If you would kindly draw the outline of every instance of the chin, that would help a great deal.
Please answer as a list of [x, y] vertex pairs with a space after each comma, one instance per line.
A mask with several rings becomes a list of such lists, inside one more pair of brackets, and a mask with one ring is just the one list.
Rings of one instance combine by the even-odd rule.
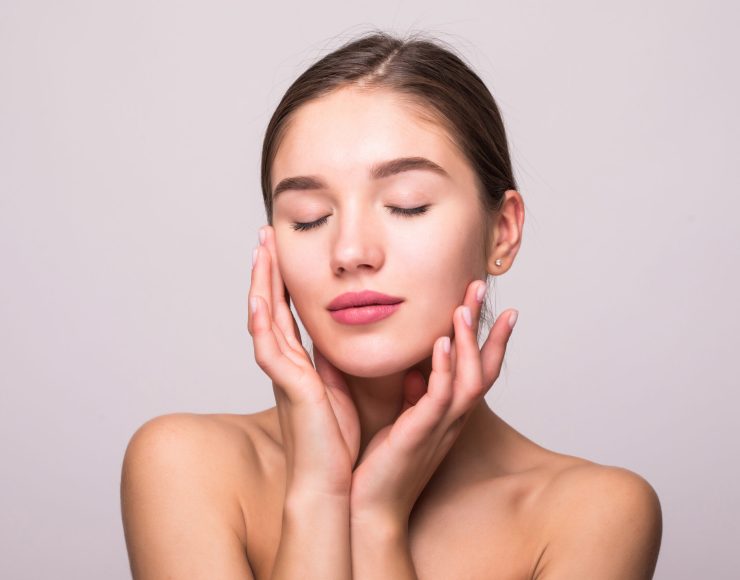
[[413, 351], [408, 349], [409, 345], [404, 343], [402, 351], [400, 345], [393, 345], [388, 348], [368, 349], [352, 349], [345, 352], [335, 352], [327, 353], [322, 350], [326, 357], [336, 368], [349, 375], [364, 378], [378, 378], [390, 376], [407, 370], [423, 361], [432, 355], [432, 345], [424, 345]]
[[396, 374], [404, 370], [409, 366], [400, 366], [389, 363], [380, 365], [369, 363], [366, 361], [351, 360], [344, 364], [340, 363], [341, 366], [335, 365], [343, 372], [349, 375], [362, 378], [380, 378]]

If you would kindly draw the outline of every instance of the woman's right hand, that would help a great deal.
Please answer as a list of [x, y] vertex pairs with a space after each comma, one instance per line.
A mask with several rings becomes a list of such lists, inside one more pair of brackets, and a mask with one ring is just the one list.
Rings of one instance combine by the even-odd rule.
[[255, 359], [260, 368], [271, 378], [278, 411], [287, 468], [286, 494], [314, 493], [349, 496], [352, 478], [352, 470], [359, 452], [360, 436], [359, 418], [347, 386], [338, 370], [314, 347], [315, 368], [308, 353], [301, 344], [299, 330], [286, 299], [287, 292], [280, 273], [275, 246], [274, 228], [266, 224], [260, 229], [262, 243], [257, 247], [253, 260], [249, 298], [248, 330], [253, 339]]

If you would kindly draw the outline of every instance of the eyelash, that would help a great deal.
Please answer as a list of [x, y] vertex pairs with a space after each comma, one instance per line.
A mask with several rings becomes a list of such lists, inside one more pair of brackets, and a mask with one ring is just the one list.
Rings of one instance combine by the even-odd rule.
[[[427, 212], [430, 206], [429, 204], [414, 208], [403, 208], [388, 206], [392, 214], [407, 217], [411, 217], [423, 214]], [[328, 215], [313, 222], [309, 222], [305, 223], [301, 222], [296, 222], [291, 225], [292, 229], [299, 231], [305, 231], [313, 229], [322, 225], [326, 222]]]

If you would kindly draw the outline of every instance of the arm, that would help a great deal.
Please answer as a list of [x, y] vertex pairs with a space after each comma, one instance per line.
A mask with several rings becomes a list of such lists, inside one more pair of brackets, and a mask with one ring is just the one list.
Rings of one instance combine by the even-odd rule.
[[272, 580], [348, 580], [351, 576], [349, 525], [351, 472], [359, 447], [359, 419], [344, 378], [314, 347], [314, 362], [301, 344], [297, 325], [287, 302], [287, 290], [280, 275], [273, 228], [265, 225], [260, 232], [261, 244], [255, 252], [250, 290], [248, 328], [254, 342], [255, 358], [259, 366], [271, 379], [276, 400], [286, 464], [286, 490], [283, 509], [281, 536], [271, 574]]
[[388, 579], [399, 580], [418, 580], [411, 556], [408, 535], [408, 525], [367, 518], [361, 521], [353, 520], [351, 527], [352, 573], [353, 580]]
[[571, 470], [561, 475], [554, 484], [553, 496], [562, 509], [557, 511], [551, 521], [548, 544], [533, 575], [538, 580], [584, 580], [596, 578], [603, 580], [650, 580], [653, 576], [661, 543], [662, 529], [662, 513], [658, 496], [650, 484], [638, 474], [623, 468], [599, 465], [592, 465]]
[[348, 580], [352, 578], [351, 569], [349, 523], [349, 496], [310, 495], [303, 492], [287, 494], [283, 514], [281, 536], [271, 580], [294, 580], [298, 578], [308, 580]]
[[[214, 477], [228, 468], [230, 439], [205, 417], [186, 414], [172, 414], [158, 417], [147, 422], [132, 436], [124, 457], [121, 478], [121, 504], [123, 525], [133, 580], [193, 580], [218, 578], [224, 580], [254, 580], [244, 549], [244, 524], [243, 515], [233, 492], [224, 486], [224, 478]], [[224, 450], [217, 454], [212, 449]]]
[[468, 416], [497, 378], [516, 315], [510, 311], [496, 321], [481, 352], [477, 343], [477, 325], [485, 283], [478, 281], [468, 285], [463, 306], [454, 311], [455, 343], [446, 337], [436, 340], [432, 351], [432, 370], [428, 378], [418, 371], [405, 374], [402, 411], [394, 423], [380, 429], [366, 447], [353, 472], [351, 491], [351, 539], [354, 580], [389, 578], [395, 580], [416, 579], [408, 538], [408, 521], [414, 505], [430, 478], [457, 438]]
[[[225, 487], [223, 479], [213, 475], [227, 472], [244, 452], [234, 448], [234, 457], [228, 454], [230, 440], [204, 417], [187, 414], [170, 414], [147, 421], [132, 437], [124, 457], [121, 480], [121, 502], [123, 525], [133, 580], [145, 580], [167, 578], [174, 580], [255, 580], [245, 552], [244, 517], [233, 492]], [[283, 516], [283, 528], [271, 580], [294, 579], [347, 580], [351, 577], [349, 547], [349, 497], [301, 497], [293, 493], [287, 498]], [[226, 452], [216, 454], [214, 448]]]

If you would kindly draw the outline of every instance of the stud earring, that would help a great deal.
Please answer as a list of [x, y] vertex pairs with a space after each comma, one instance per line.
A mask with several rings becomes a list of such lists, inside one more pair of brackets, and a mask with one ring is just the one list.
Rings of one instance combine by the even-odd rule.
[[495, 265], [500, 267], [502, 264], [502, 260], [500, 259], [496, 259], [495, 261]]

